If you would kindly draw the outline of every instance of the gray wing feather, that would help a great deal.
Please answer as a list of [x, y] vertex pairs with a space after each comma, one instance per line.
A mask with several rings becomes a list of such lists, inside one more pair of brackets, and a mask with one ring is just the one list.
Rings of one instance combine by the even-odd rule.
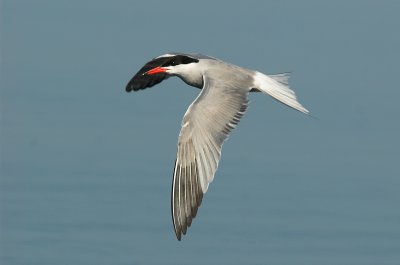
[[203, 77], [204, 81], [204, 85], [202, 91], [196, 99], [189, 107], [182, 121], [182, 126], [178, 141], [177, 156], [174, 169], [173, 178], [171, 202], [172, 214], [174, 227], [177, 238], [181, 240], [182, 234], [186, 234], [187, 229], [191, 224], [192, 220], [196, 215], [204, 194], [207, 191], [209, 183], [213, 180], [221, 155], [221, 149], [224, 141], [243, 115], [248, 105], [248, 96], [249, 88], [242, 87], [238, 87], [236, 82], [231, 81], [221, 82], [209, 77]]

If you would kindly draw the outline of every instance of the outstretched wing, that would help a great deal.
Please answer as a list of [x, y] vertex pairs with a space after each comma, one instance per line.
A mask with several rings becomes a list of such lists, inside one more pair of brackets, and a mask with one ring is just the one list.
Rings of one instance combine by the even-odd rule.
[[158, 57], [146, 63], [133, 77], [129, 82], [126, 87], [126, 91], [129, 92], [133, 90], [135, 91], [146, 88], [151, 87], [161, 82], [169, 77], [170, 76], [166, 73], [160, 73], [149, 75], [144, 75], [146, 72], [154, 68], [162, 65], [172, 58], [166, 57]]
[[193, 103], [189, 107], [183, 119], [180, 133], [178, 141], [177, 156], [175, 164], [173, 176], [171, 205], [174, 228], [177, 237], [180, 241], [182, 234], [186, 234], [187, 228], [191, 225], [192, 219], [196, 216], [197, 210], [201, 203], [203, 195], [207, 191], [209, 183], [212, 181], [220, 159], [222, 145], [229, 133], [235, 126], [243, 115], [248, 105], [248, 98], [249, 88], [240, 87], [233, 81], [228, 80], [220, 81], [208, 76], [204, 76], [204, 85], [202, 91]]

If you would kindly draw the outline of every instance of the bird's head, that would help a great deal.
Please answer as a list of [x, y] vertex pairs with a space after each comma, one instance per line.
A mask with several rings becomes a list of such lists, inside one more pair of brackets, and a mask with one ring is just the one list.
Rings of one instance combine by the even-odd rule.
[[202, 81], [201, 74], [201, 70], [198, 65], [200, 58], [195, 55], [176, 53], [164, 54], [153, 59], [144, 65], [135, 76], [131, 79], [126, 88], [127, 92], [143, 89], [154, 86], [170, 76], [177, 75], [184, 81], [190, 85], [197, 86], [201, 86]]

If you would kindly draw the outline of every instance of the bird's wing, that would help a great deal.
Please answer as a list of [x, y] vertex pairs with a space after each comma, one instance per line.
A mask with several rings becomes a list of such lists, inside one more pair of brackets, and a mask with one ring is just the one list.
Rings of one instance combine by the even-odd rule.
[[229, 80], [222, 82], [207, 76], [203, 76], [204, 81], [203, 89], [197, 98], [189, 107], [183, 118], [182, 125], [178, 141], [177, 156], [173, 173], [172, 196], [171, 201], [173, 222], [176, 235], [179, 241], [182, 234], [186, 234], [187, 228], [191, 225], [192, 219], [196, 216], [197, 210], [201, 203], [203, 195], [207, 190], [209, 184], [213, 179], [221, 154], [221, 148], [224, 141], [243, 115], [248, 105], [248, 95], [250, 88], [240, 87], [233, 81]]
[[169, 77], [170, 76], [166, 73], [160, 73], [149, 75], [144, 75], [146, 72], [154, 68], [162, 65], [169, 60], [171, 59], [169, 58], [162, 57], [158, 58], [155, 58], [152, 60], [148, 62], [136, 73], [129, 82], [126, 87], [126, 91], [129, 92], [133, 90], [136, 91], [150, 87], [151, 87], [161, 82]]

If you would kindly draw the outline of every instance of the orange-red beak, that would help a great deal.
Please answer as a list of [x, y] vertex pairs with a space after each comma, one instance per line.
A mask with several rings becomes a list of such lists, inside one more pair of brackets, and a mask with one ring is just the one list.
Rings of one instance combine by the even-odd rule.
[[151, 75], [159, 73], [164, 73], [168, 70], [167, 69], [159, 66], [157, 67], [156, 67], [144, 73], [143, 75]]

